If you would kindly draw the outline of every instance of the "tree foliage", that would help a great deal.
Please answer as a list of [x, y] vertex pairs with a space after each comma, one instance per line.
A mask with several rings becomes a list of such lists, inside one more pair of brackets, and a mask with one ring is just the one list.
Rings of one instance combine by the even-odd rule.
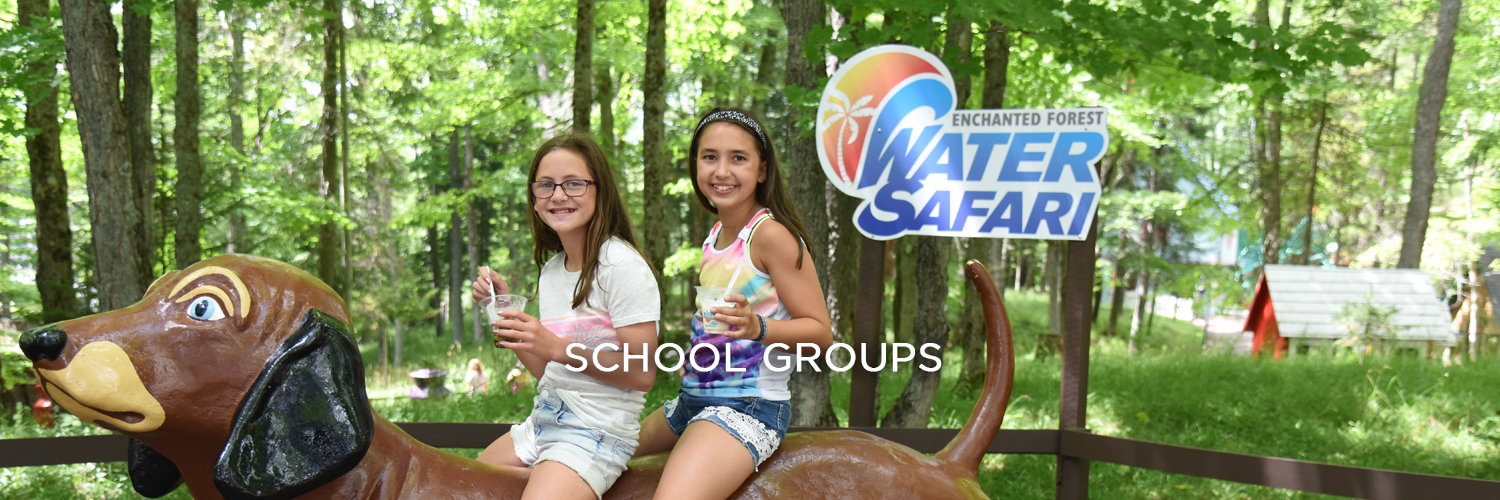
[[[1436, 30], [1438, 1], [1286, 0], [1268, 3], [1269, 23], [1252, 20], [1255, 2], [1244, 0], [1087, 0], [898, 2], [891, 0], [830, 0], [793, 11], [790, 0], [666, 1], [660, 169], [648, 175], [646, 147], [648, 4], [642, 0], [594, 1], [592, 133], [605, 144], [630, 210], [663, 267], [664, 335], [680, 340], [698, 245], [714, 220], [698, 208], [684, 164], [691, 131], [701, 113], [717, 105], [762, 110], [773, 141], [802, 193], [801, 208], [821, 248], [848, 244], [847, 206], [826, 200], [817, 165], [794, 150], [812, 131], [817, 99], [831, 66], [873, 45], [901, 42], [934, 52], [973, 89], [963, 107], [982, 107], [988, 46], [1007, 48], [1005, 106], [1017, 108], [1100, 106], [1108, 109], [1112, 145], [1099, 166], [1105, 175], [1097, 251], [1108, 288], [1123, 288], [1132, 276], [1150, 276], [1151, 293], [1202, 297], [1204, 313], [1242, 307], [1260, 262], [1301, 257], [1313, 265], [1391, 267], [1397, 264], [1411, 175], [1412, 130], [1423, 64]], [[338, 12], [275, 0], [222, 0], [198, 4], [202, 256], [233, 250], [315, 267], [319, 227], [347, 230], [351, 281], [345, 289], [360, 332], [399, 319], [415, 327], [443, 311], [449, 270], [431, 264], [433, 256], [451, 256], [448, 238], [428, 238], [474, 217], [478, 264], [495, 268], [524, 294], [536, 288], [524, 178], [536, 144], [573, 126], [577, 0], [364, 0], [344, 3]], [[59, 67], [61, 138], [78, 314], [102, 308], [97, 237], [108, 238], [108, 226], [95, 227], [80, 134], [83, 110], [70, 93], [80, 78], [66, 71], [62, 26], [20, 27], [12, 3], [0, 5], [0, 264], [0, 310], [35, 323], [44, 320], [37, 286], [37, 218], [27, 174], [23, 110], [34, 99], [33, 62]], [[1500, 75], [1500, 1], [1466, 1], [1436, 143], [1435, 189], [1422, 264], [1447, 293], [1461, 293], [1469, 263], [1500, 241]], [[177, 268], [177, 78], [170, 3], [151, 2], [150, 138], [155, 197], [145, 209], [153, 221], [151, 273]], [[340, 139], [347, 139], [347, 208], [319, 194], [323, 76], [324, 19], [343, 27], [348, 60], [336, 86], [348, 99]], [[1017, 240], [991, 268], [1009, 287], [1047, 287], [1044, 244]], [[1273, 179], [1261, 176], [1261, 102], [1280, 102], [1281, 170]], [[446, 147], [453, 131], [472, 130], [474, 172], [453, 180]], [[1281, 194], [1282, 220], [1261, 221], [1266, 193]], [[1204, 264], [1228, 238], [1238, 265]], [[1287, 236], [1271, 256], [1260, 255], [1268, 226]], [[787, 58], [791, 27], [808, 30], [799, 57]], [[824, 278], [841, 259], [815, 247]], [[962, 252], [945, 250], [946, 276], [955, 276]], [[233, 114], [242, 122], [243, 148], [234, 145]], [[957, 300], [946, 309], [932, 301], [927, 309], [956, 317]], [[235, 35], [243, 36], [243, 60], [235, 62]]]

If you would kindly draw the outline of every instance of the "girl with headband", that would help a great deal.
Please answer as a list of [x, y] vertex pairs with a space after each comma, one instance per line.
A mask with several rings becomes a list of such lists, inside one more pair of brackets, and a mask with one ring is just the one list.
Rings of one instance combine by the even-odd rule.
[[643, 421], [636, 457], [672, 450], [655, 494], [657, 499], [697, 498], [725, 499], [776, 450], [791, 421], [789, 379], [794, 364], [786, 347], [807, 343], [826, 351], [832, 340], [827, 308], [808, 247], [806, 231], [788, 194], [773, 146], [760, 123], [743, 110], [719, 108], [705, 115], [696, 127], [690, 145], [689, 171], [700, 204], [720, 218], [704, 243], [700, 279], [704, 286], [730, 287], [724, 306], [703, 308], [692, 319], [691, 345], [679, 395]]

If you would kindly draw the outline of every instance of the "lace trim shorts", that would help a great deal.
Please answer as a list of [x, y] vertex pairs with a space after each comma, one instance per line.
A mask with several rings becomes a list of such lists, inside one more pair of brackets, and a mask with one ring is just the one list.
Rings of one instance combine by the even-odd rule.
[[588, 427], [565, 403], [548, 389], [543, 389], [535, 398], [532, 412], [525, 422], [511, 429], [516, 456], [528, 466], [547, 460], [555, 461], [572, 469], [601, 497], [623, 473], [638, 444], [634, 439], [623, 439], [597, 428]]
[[790, 403], [786, 401], [776, 401], [753, 397], [699, 397], [680, 392], [678, 397], [665, 403], [663, 409], [668, 425], [674, 433], [680, 436], [693, 421], [710, 421], [740, 440], [749, 452], [756, 470], [779, 446], [790, 424]]

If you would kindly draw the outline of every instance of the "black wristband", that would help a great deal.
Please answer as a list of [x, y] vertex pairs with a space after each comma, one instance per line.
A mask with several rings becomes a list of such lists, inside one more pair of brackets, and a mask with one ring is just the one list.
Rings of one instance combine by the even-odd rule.
[[757, 314], [756, 316], [759, 320], [760, 328], [760, 332], [758, 337], [753, 341], [757, 342], [761, 342], [766, 338], [768, 330], [768, 326], [765, 317]]

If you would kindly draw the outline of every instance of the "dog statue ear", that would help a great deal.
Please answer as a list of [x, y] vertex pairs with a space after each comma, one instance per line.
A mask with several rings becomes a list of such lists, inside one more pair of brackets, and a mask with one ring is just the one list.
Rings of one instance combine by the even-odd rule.
[[135, 491], [139, 494], [148, 498], [156, 498], [164, 496], [178, 488], [183, 482], [182, 476], [176, 465], [162, 454], [138, 440], [131, 438], [128, 445], [127, 456], [128, 473]]
[[362, 360], [342, 321], [316, 310], [308, 310], [299, 329], [280, 346], [239, 405], [226, 446], [215, 465], [215, 486], [226, 499], [287, 499], [301, 495], [352, 470], [363, 459], [372, 439], [374, 423], [364, 385]]

